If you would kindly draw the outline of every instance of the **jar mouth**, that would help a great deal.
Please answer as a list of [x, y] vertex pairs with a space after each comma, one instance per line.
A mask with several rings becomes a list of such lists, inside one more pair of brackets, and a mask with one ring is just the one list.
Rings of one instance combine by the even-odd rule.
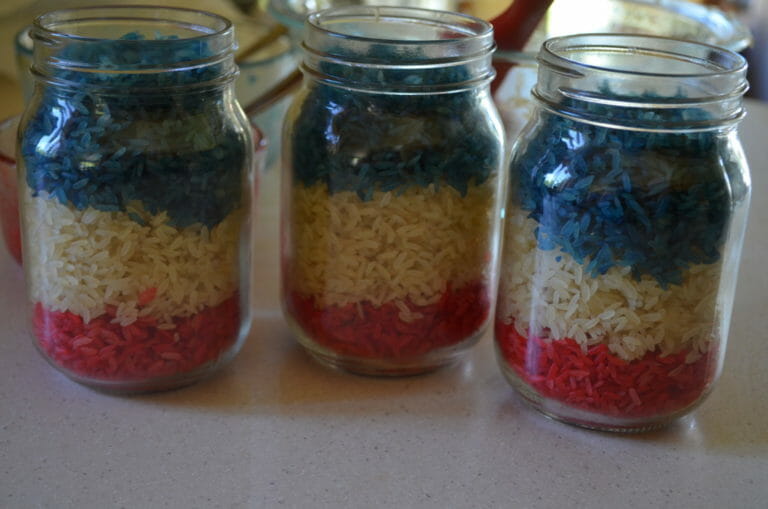
[[[232, 30], [232, 23], [228, 19], [213, 13], [178, 7], [157, 7], [142, 5], [121, 5], [117, 6], [86, 7], [57, 10], [40, 15], [34, 20], [32, 30], [33, 38], [46, 38], [99, 42], [106, 40], [117, 40], [123, 34], [117, 34], [106, 31], [110, 22], [138, 22], [148, 25], [156, 25], [157, 34], [162, 34], [161, 24], [172, 24], [177, 27], [185, 27], [187, 32], [174, 33], [175, 39], [164, 39], [168, 41], [179, 40], [200, 40], [223, 34]], [[72, 30], [63, 30], [67, 26], [74, 26]]]
[[495, 48], [492, 26], [485, 21], [465, 14], [409, 7], [369, 6], [349, 6], [324, 10], [308, 15], [302, 48], [304, 52], [302, 68], [305, 73], [325, 83], [361, 90], [387, 89], [395, 93], [433, 93], [463, 90], [491, 80], [494, 75], [489, 59]]
[[542, 47], [538, 57], [540, 75], [531, 95], [549, 111], [581, 121], [617, 128], [660, 131], [701, 130], [717, 129], [737, 122], [744, 116], [743, 96], [748, 88], [746, 77], [747, 61], [739, 54], [721, 47], [701, 43], [647, 35], [597, 34], [580, 34], [549, 39]]
[[459, 13], [407, 7], [359, 6], [326, 9], [309, 15], [306, 21], [307, 27], [305, 39], [302, 46], [305, 51], [312, 52], [331, 58], [337, 58], [361, 63], [403, 65], [435, 64], [468, 60], [488, 54], [494, 50], [493, 27], [483, 20]]
[[[548, 40], [543, 44], [538, 57], [539, 62], [568, 67], [570, 72], [589, 71], [597, 71], [628, 75], [667, 78], [704, 78], [745, 71], [747, 66], [745, 58], [731, 50], [708, 44], [650, 35], [607, 34], [585, 34], [557, 37]], [[609, 59], [613, 59], [613, 65], [603, 64]]]
[[105, 89], [144, 88], [148, 93], [178, 86], [214, 86], [233, 80], [237, 72], [232, 58], [236, 47], [232, 22], [223, 17], [212, 13], [183, 8], [126, 5], [77, 8], [53, 11], [35, 18], [30, 35], [34, 43], [32, 73], [34, 77], [56, 85], [71, 87], [85, 85]]

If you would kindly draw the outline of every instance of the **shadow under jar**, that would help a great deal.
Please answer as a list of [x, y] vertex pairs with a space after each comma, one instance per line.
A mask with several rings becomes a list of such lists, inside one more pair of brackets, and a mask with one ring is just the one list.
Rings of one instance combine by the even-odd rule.
[[503, 155], [503, 137], [499, 119], [488, 90], [493, 74], [490, 59], [494, 45], [491, 26], [478, 19], [454, 13], [405, 8], [357, 7], [328, 10], [309, 16], [304, 45], [304, 83], [288, 113], [283, 135], [282, 279], [284, 313], [302, 345], [320, 362], [356, 373], [394, 376], [426, 372], [451, 362], [476, 342], [489, 320], [496, 270]]
[[76, 381], [100, 389], [119, 392], [155, 391], [189, 384], [214, 371], [238, 352], [251, 323], [248, 302], [250, 178], [252, 160], [250, 127], [234, 97], [233, 31], [226, 19], [194, 10], [141, 7], [105, 7], [54, 11], [38, 18], [33, 28], [35, 90], [20, 125], [19, 179], [24, 261], [36, 345], [50, 363]]
[[645, 36], [583, 35], [551, 39], [541, 48], [538, 81], [533, 93], [538, 105], [512, 154], [495, 334], [498, 357], [506, 378], [533, 407], [557, 419], [587, 427], [615, 431], [639, 431], [659, 427], [692, 410], [708, 394], [722, 367], [750, 193], [749, 173], [735, 127], [743, 115], [746, 63], [738, 54], [713, 46]]

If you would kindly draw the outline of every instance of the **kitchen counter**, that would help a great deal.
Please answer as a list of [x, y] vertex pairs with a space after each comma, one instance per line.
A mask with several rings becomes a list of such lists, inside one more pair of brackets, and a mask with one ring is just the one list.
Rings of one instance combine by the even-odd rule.
[[761, 265], [768, 248], [768, 104], [748, 101], [749, 115], [740, 128], [753, 174], [753, 199], [724, 370], [715, 391], [693, 415], [662, 431], [633, 435], [601, 434], [555, 422], [529, 409], [513, 392], [496, 365], [489, 333], [461, 364], [424, 376], [396, 379], [367, 378], [331, 371], [316, 364], [295, 344], [282, 318], [278, 302], [278, 171], [274, 168], [263, 175], [257, 222], [254, 282], [255, 317], [251, 337], [233, 363], [210, 379], [179, 391], [128, 397], [111, 396], [82, 387], [54, 371], [35, 350], [26, 332], [23, 276], [4, 249], [0, 255], [0, 507], [104, 508], [321, 507], [577, 507], [766, 508], [768, 501], [768, 271]]

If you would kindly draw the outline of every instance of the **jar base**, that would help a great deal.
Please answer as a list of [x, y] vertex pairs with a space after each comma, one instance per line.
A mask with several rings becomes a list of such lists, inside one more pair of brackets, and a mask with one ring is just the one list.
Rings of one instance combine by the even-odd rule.
[[212, 375], [215, 369], [205, 370], [201, 373], [191, 373], [180, 376], [163, 377], [162, 379], [138, 381], [139, 382], [113, 381], [102, 381], [79, 377], [56, 368], [63, 374], [73, 381], [90, 389], [100, 392], [113, 395], [137, 395], [176, 390], [192, 385]]
[[397, 359], [370, 358], [340, 354], [332, 351], [318, 344], [306, 335], [298, 325], [287, 315], [287, 320], [298, 342], [311, 357], [323, 366], [339, 371], [365, 376], [380, 377], [402, 377], [426, 374], [457, 363], [479, 339], [484, 331], [485, 327], [464, 340], [451, 346], [436, 349], [426, 354]]
[[429, 373], [456, 363], [465, 352], [457, 351], [453, 355], [436, 357], [430, 355], [405, 361], [393, 361], [366, 359], [354, 357], [343, 356], [321, 352], [302, 343], [302, 346], [312, 358], [321, 364], [332, 369], [357, 375], [377, 377], [400, 377], [415, 376]]
[[696, 401], [685, 406], [673, 412], [666, 413], [662, 415], [643, 417], [617, 417], [577, 408], [554, 399], [545, 397], [527, 385], [516, 375], [512, 369], [500, 362], [501, 371], [515, 391], [527, 405], [547, 417], [557, 421], [591, 430], [619, 433], [642, 433], [661, 429], [670, 425], [696, 408], [704, 399], [706, 392]]

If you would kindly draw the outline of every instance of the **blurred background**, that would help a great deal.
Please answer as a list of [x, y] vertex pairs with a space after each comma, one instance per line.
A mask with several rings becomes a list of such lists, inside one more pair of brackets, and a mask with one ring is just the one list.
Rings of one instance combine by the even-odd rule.
[[[535, 79], [536, 65], [533, 57], [542, 41], [551, 36], [577, 32], [602, 31], [645, 33], [697, 40], [728, 47], [744, 54], [750, 62], [750, 96], [768, 101], [768, 0], [700, 0], [696, 2], [681, 0], [554, 0], [544, 16], [535, 20], [536, 29], [523, 47], [500, 52], [499, 56], [512, 70], [497, 91], [497, 101], [507, 112], [508, 127], [514, 132], [515, 114], [520, 122], [525, 121], [525, 105], [528, 90]], [[366, 4], [394, 4], [460, 11], [490, 20], [496, 19], [512, 5], [512, 0], [154, 0], [153, 4], [209, 10], [225, 16], [234, 22], [239, 42], [239, 59], [241, 74], [236, 84], [236, 93], [242, 105], [251, 107], [249, 116], [264, 132], [269, 144], [268, 166], [275, 162], [278, 153], [280, 124], [291, 97], [279, 92], [256, 105], [264, 95], [294, 77], [298, 57], [297, 44], [301, 38], [303, 20], [307, 13], [333, 5]], [[144, 3], [129, 0], [1, 0], [0, 5], [0, 119], [20, 113], [33, 88], [28, 68], [31, 62], [31, 41], [23, 31], [36, 16], [49, 10], [90, 5]], [[282, 89], [290, 90], [290, 83]]]

